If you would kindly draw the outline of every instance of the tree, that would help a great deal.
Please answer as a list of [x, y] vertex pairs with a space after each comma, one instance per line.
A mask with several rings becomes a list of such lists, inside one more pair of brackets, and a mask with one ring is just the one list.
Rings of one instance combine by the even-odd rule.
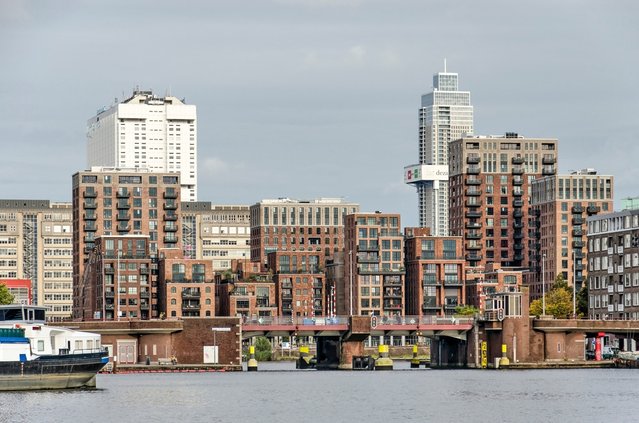
[[588, 298], [589, 296], [587, 284], [584, 282], [581, 288], [577, 294], [576, 302], [577, 314], [581, 316], [588, 316]]
[[[570, 318], [572, 315], [573, 306], [572, 299], [572, 291], [568, 286], [561, 274], [559, 274], [555, 280], [552, 290], [546, 294], [546, 314], [554, 316], [556, 318]], [[529, 315], [540, 316], [543, 314], [543, 308], [542, 299], [537, 299], [530, 304]]]
[[471, 305], [460, 305], [456, 307], [455, 312], [456, 315], [465, 316], [473, 316], [478, 313], [479, 313], [479, 309]]
[[258, 362], [265, 361], [270, 361], [272, 357], [271, 344], [266, 337], [258, 337], [255, 342], [255, 357]]
[[0, 304], [9, 304], [13, 303], [14, 299], [14, 297], [10, 292], [6, 285], [1, 283], [0, 284]]

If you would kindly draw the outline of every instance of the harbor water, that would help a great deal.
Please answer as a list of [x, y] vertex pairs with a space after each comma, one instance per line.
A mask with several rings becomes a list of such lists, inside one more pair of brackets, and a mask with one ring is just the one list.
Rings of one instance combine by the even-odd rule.
[[396, 370], [388, 372], [362, 371], [294, 371], [294, 363], [261, 363], [259, 372], [153, 373], [98, 375], [96, 390], [25, 392], [0, 393], [0, 421], [23, 422], [141, 422], [346, 422], [385, 423], [411, 421], [422, 422], [639, 422], [639, 371], [635, 369], [499, 370], [409, 370], [406, 362], [396, 364]]

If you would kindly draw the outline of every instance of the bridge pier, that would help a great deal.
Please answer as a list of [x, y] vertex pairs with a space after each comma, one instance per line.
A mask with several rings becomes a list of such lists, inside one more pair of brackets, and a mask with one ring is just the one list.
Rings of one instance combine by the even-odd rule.
[[444, 336], [436, 335], [431, 341], [431, 357], [430, 366], [433, 368], [460, 367], [467, 367], [467, 343], [465, 340]]

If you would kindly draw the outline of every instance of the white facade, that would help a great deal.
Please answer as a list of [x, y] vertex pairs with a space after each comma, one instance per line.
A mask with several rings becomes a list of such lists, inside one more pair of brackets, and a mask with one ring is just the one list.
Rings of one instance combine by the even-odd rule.
[[87, 122], [87, 167], [104, 166], [123, 168], [147, 168], [154, 172], [173, 172], [180, 173], [181, 187], [181, 198], [185, 201], [197, 201], [197, 137], [196, 106], [186, 104], [175, 97], [157, 97], [150, 91], [136, 91], [129, 99], [100, 111]]
[[[470, 103], [470, 91], [458, 91], [458, 73], [449, 73], [445, 71], [433, 75], [433, 92], [423, 95], [419, 112], [419, 165], [448, 166], [448, 142], [473, 133], [473, 108]], [[427, 178], [428, 173], [424, 171], [424, 176], [411, 179], [408, 183], [416, 186], [418, 194], [419, 220], [419, 225], [423, 227], [430, 227], [433, 236], [448, 236], [448, 178]]]

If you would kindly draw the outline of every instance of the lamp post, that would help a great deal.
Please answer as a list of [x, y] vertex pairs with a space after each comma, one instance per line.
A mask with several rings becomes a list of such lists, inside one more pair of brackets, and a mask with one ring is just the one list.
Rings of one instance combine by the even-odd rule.
[[577, 288], [577, 262], [576, 264], [577, 253], [576, 255], [577, 250], [572, 250], [572, 318], [575, 319], [577, 318], [577, 294], [576, 296]]
[[545, 276], [545, 263], [546, 255], [545, 252], [542, 256], [542, 316], [545, 316], [546, 305], [545, 298], [545, 283], [546, 285]]
[[349, 315], [353, 317], [353, 263], [352, 254], [352, 250], [353, 249], [349, 250], [349, 257], [350, 273], [349, 271], [350, 279], [349, 293], [350, 299], [350, 308]]

